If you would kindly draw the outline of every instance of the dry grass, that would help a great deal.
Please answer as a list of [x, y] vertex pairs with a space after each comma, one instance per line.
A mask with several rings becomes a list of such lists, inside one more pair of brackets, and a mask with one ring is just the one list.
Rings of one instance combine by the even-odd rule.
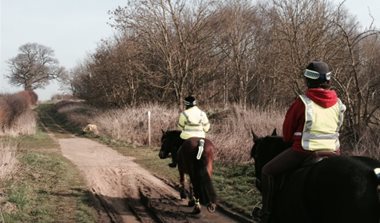
[[[81, 106], [81, 103], [71, 103], [63, 102], [58, 105], [57, 111], [65, 115], [69, 121], [83, 127], [89, 123], [96, 124], [101, 135], [105, 135], [111, 138], [139, 145], [148, 145], [148, 111], [151, 112], [151, 146], [159, 146], [162, 130], [176, 129], [177, 120], [180, 111], [174, 108], [170, 108], [156, 104], [148, 104], [133, 108], [121, 109], [114, 109], [106, 111], [98, 111], [94, 109], [90, 112], [91, 108], [86, 105]], [[211, 130], [208, 136], [214, 143], [217, 147], [216, 156], [216, 160], [239, 163], [251, 160], [249, 155], [252, 144], [251, 128], [257, 135], [269, 135], [275, 127], [281, 132], [281, 127], [283, 112], [274, 112], [262, 111], [259, 109], [243, 110], [238, 106], [231, 106], [230, 108], [222, 110], [213, 110], [207, 111], [211, 124], [212, 122]]]
[[[279, 109], [264, 110], [256, 108], [245, 110], [238, 106], [233, 105], [225, 109], [206, 108], [211, 124], [211, 130], [208, 136], [217, 146], [215, 168], [213, 178], [219, 199], [229, 207], [248, 216], [253, 208], [260, 200], [259, 192], [254, 187], [254, 169], [250, 157], [250, 150], [253, 144], [251, 130], [260, 136], [270, 135], [275, 127], [281, 135], [285, 110]], [[70, 107], [76, 109], [59, 109], [72, 123], [92, 123], [96, 124], [101, 135], [135, 144], [147, 144], [147, 132], [148, 128], [147, 117], [147, 112], [151, 111], [152, 146], [156, 147], [160, 146], [161, 130], [176, 129], [179, 110], [155, 104], [149, 104], [134, 108], [116, 109], [105, 111], [94, 110], [90, 107], [77, 105]], [[120, 146], [116, 146], [119, 152], [137, 157], [137, 161], [153, 172], [166, 178], [168, 177], [175, 182], [177, 177], [175, 170], [166, 168], [161, 169], [168, 160], [161, 160], [157, 158], [157, 150], [147, 149], [143, 147], [132, 148]], [[373, 150], [375, 144], [371, 145], [363, 138], [363, 144], [357, 147], [354, 152], [361, 155], [368, 154]], [[369, 150], [359, 149], [366, 145]], [[380, 142], [380, 137], [377, 141], [377, 147]]]
[[277, 128], [278, 132], [282, 132], [283, 112], [279, 111], [274, 112], [270, 111], [264, 111], [256, 108], [245, 110], [238, 106], [234, 105], [228, 109], [210, 114], [210, 120], [212, 124], [212, 130], [209, 135], [210, 139], [215, 143], [218, 148], [216, 155], [217, 159], [223, 161], [239, 163], [250, 161], [250, 150], [253, 144], [251, 132], [252, 130], [256, 134], [262, 136], [268, 135], [272, 132], [274, 128]]
[[92, 118], [91, 121], [99, 127], [100, 131], [114, 139], [120, 140], [140, 145], [144, 145], [148, 144], [148, 111], [152, 112], [150, 121], [151, 129], [151, 144], [158, 147], [162, 133], [161, 130], [174, 129], [177, 121], [172, 119], [178, 115], [178, 110], [158, 106], [156, 103], [152, 105], [146, 105], [134, 108], [110, 110], [102, 113]]
[[[368, 130], [362, 133], [362, 135], [358, 142], [354, 143], [350, 142], [345, 142], [343, 141], [342, 145], [343, 151], [345, 151], [350, 154], [362, 156], [368, 156], [380, 160], [380, 128], [378, 127], [379, 128], [374, 128], [375, 130], [370, 131]], [[346, 149], [348, 148], [353, 148], [351, 149]]]
[[18, 146], [13, 143], [9, 142], [4, 142], [4, 139], [0, 144], [0, 179], [3, 179], [13, 171], [14, 171], [17, 165], [16, 152], [17, 147]]
[[[138, 145], [148, 145], [148, 111], [151, 111], [151, 146], [160, 147], [161, 130], [176, 129], [178, 116], [180, 111], [175, 108], [171, 108], [156, 104], [147, 104], [132, 108], [107, 110], [101, 111], [79, 102], [60, 102], [58, 105], [58, 112], [64, 114], [70, 122], [82, 128], [91, 123], [97, 125], [100, 135], [104, 135], [113, 139], [119, 140]], [[282, 125], [286, 110], [282, 109], [276, 109], [264, 110], [257, 108], [247, 109], [245, 110], [236, 105], [232, 105], [225, 109], [217, 109], [213, 108], [205, 109], [211, 122], [211, 130], [207, 137], [213, 141], [217, 148], [216, 155], [216, 159], [223, 162], [242, 163], [250, 161], [250, 150], [253, 144], [251, 130], [260, 136], [270, 135], [275, 127], [278, 133], [282, 134]], [[364, 155], [379, 159], [380, 157], [380, 143], [379, 132], [377, 128], [377, 132], [373, 133], [364, 134], [359, 142], [353, 145], [343, 140], [342, 143], [343, 152], [349, 154]]]
[[14, 125], [10, 128], [5, 130], [4, 132], [0, 131], [0, 135], [14, 136], [23, 135], [32, 135], [36, 133], [37, 127], [36, 115], [34, 111], [29, 109], [29, 110], [24, 111], [20, 116], [18, 116], [14, 123]]

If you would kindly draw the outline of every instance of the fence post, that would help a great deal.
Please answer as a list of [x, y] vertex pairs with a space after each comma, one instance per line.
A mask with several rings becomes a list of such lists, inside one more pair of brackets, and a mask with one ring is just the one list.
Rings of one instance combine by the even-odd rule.
[[148, 146], [151, 146], [151, 113], [152, 112], [148, 111]]

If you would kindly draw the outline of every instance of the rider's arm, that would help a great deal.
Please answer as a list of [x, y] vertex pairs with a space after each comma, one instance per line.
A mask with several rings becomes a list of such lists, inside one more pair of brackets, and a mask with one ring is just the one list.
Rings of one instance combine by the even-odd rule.
[[182, 112], [179, 117], [178, 126], [178, 127], [180, 130], [184, 130], [186, 118]]
[[286, 114], [285, 119], [283, 125], [283, 138], [285, 142], [293, 142], [294, 138], [294, 137], [302, 137], [300, 136], [296, 136], [293, 134], [297, 132], [303, 133], [302, 132], [304, 123], [304, 119], [305, 107], [302, 101], [298, 98], [297, 98], [288, 110]]
[[204, 113], [202, 122], [203, 126], [203, 130], [207, 133], [210, 129], [210, 124], [207, 116], [206, 113]]

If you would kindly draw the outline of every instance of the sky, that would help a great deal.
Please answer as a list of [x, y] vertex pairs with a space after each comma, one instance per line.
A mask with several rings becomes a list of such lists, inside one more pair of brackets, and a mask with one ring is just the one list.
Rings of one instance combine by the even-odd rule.
[[[22, 89], [11, 86], [5, 76], [9, 71], [9, 67], [6, 61], [15, 56], [19, 53], [18, 49], [21, 45], [34, 42], [49, 47], [54, 50], [54, 53], [60, 64], [69, 70], [85, 59], [90, 53], [94, 52], [96, 48], [102, 39], [106, 39], [112, 36], [115, 31], [107, 24], [110, 22], [108, 11], [114, 9], [119, 5], [126, 5], [127, 0], [0, 0], [1, 16], [0, 57], [0, 93], [12, 93]], [[43, 90], [37, 89], [37, 93], [41, 100], [45, 100], [50, 99], [52, 95], [60, 92], [58, 83], [52, 83]]]
[[[85, 59], [89, 54], [93, 53], [102, 39], [110, 38], [115, 32], [108, 24], [110, 21], [108, 11], [127, 4], [127, 0], [0, 0], [0, 29], [1, 33], [0, 38], [0, 93], [13, 93], [22, 89], [10, 85], [5, 77], [10, 70], [6, 61], [14, 57], [18, 54], [18, 49], [21, 45], [34, 42], [49, 47], [54, 50], [55, 56], [63, 67], [69, 70]], [[365, 27], [369, 25], [371, 21], [370, 14], [374, 17], [375, 21], [374, 25], [380, 29], [380, 0], [346, 0], [344, 4], [352, 15], [356, 16], [358, 21]], [[40, 100], [46, 100], [50, 99], [52, 95], [62, 93], [59, 86], [56, 82], [53, 82], [44, 89], [36, 89]], [[336, 3], [343, 2], [340, 0], [332, 0]]]

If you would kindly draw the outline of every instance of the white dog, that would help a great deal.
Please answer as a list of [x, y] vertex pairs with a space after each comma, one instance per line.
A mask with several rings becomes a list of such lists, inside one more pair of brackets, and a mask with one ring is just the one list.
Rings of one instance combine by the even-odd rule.
[[83, 128], [83, 132], [86, 133], [92, 133], [96, 135], [100, 134], [99, 133], [97, 126], [94, 124], [89, 124]]

